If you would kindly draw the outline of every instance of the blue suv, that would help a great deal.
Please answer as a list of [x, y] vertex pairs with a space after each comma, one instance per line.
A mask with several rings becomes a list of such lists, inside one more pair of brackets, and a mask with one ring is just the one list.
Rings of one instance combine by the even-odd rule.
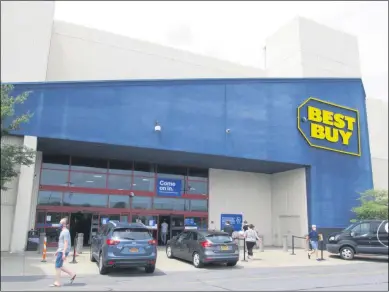
[[112, 268], [118, 268], [141, 267], [145, 268], [146, 273], [154, 273], [157, 257], [157, 244], [147, 227], [141, 223], [130, 223], [115, 221], [110, 221], [102, 227], [97, 235], [92, 238], [90, 254], [90, 260], [94, 262], [98, 261], [99, 270], [100, 274], [108, 274]]

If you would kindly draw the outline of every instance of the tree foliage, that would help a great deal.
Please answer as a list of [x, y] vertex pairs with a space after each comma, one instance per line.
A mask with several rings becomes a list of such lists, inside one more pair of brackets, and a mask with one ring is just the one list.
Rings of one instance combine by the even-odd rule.
[[361, 193], [361, 197], [359, 198], [361, 205], [353, 208], [352, 210], [356, 216], [356, 220], [366, 220], [371, 219], [388, 220], [388, 190], [375, 190], [371, 189], [373, 190], [368, 190], [363, 193]]
[[17, 166], [22, 165], [28, 166], [34, 163], [35, 151], [23, 145], [16, 145], [8, 144], [4, 138], [20, 128], [20, 125], [29, 121], [32, 116], [31, 112], [28, 112], [19, 116], [15, 116], [15, 107], [19, 104], [23, 104], [29, 96], [30, 92], [24, 92], [16, 96], [12, 96], [11, 94], [14, 89], [14, 86], [9, 84], [2, 84], [1, 87], [1, 190], [7, 190], [6, 184], [14, 178], [18, 176]]

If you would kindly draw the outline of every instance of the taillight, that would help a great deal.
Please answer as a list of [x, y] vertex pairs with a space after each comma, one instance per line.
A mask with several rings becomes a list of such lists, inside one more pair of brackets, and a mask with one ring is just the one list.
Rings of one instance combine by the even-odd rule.
[[148, 243], [150, 245], [157, 245], [157, 244], [156, 240], [152, 239], [153, 240], [149, 240]]
[[213, 245], [208, 241], [204, 241], [200, 243], [202, 247], [207, 248], [205, 247], [210, 247]]
[[116, 245], [120, 243], [120, 241], [119, 240], [107, 239], [106, 242], [107, 245]]

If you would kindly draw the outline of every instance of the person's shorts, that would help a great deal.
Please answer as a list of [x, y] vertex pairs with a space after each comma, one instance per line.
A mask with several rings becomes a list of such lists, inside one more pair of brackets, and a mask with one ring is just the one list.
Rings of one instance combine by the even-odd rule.
[[[63, 253], [64, 252], [58, 252], [57, 255], [55, 263], [55, 267], [57, 268], [61, 268], [63, 265], [64, 260], [62, 259]], [[70, 252], [66, 252], [65, 255], [67, 257], [69, 253]]]
[[317, 250], [318, 248], [318, 242], [316, 241], [310, 241], [311, 246], [312, 250]]

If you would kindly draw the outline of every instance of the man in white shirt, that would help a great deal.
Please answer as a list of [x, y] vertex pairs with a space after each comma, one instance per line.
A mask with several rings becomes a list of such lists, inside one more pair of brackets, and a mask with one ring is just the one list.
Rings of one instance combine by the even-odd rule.
[[161, 240], [164, 246], [165, 245], [166, 245], [167, 234], [169, 225], [168, 224], [165, 219], [161, 225]]

